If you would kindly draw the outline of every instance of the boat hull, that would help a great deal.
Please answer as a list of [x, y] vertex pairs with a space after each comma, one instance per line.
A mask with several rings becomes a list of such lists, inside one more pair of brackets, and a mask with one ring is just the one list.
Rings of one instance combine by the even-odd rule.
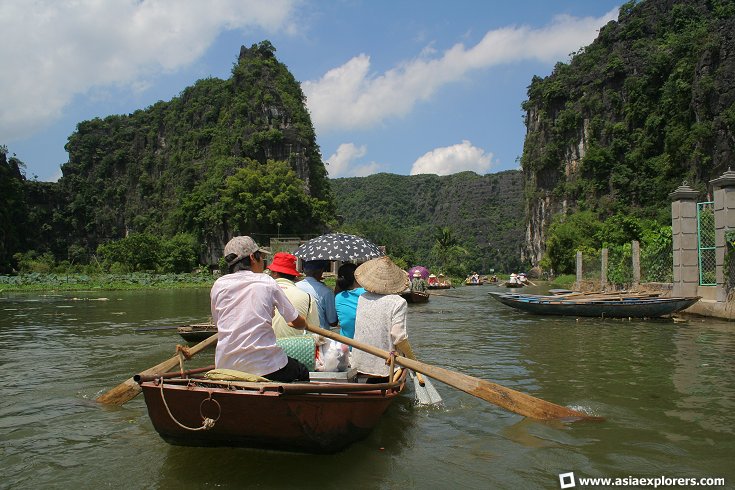
[[[220, 387], [165, 384], [162, 399], [159, 381], [148, 381], [140, 383], [153, 427], [165, 441], [174, 445], [197, 446], [232, 446], [315, 453], [333, 453], [367, 436], [392, 402], [405, 387], [405, 377], [398, 389], [342, 393], [284, 393], [276, 391], [233, 390]], [[204, 417], [216, 420], [210, 430], [191, 430], [202, 426]]]
[[208, 338], [213, 335], [217, 334], [217, 328], [213, 325], [202, 326], [192, 325], [190, 326], [182, 326], [177, 328], [177, 332], [182, 338], [188, 342], [200, 342]]
[[425, 303], [429, 301], [430, 293], [426, 292], [416, 291], [409, 292], [405, 292], [400, 295], [409, 303]]
[[652, 318], [666, 316], [688, 308], [698, 301], [700, 297], [650, 298], [629, 298], [590, 300], [581, 300], [561, 299], [557, 296], [528, 295], [507, 293], [503, 294], [491, 294], [494, 298], [503, 304], [532, 314], [595, 317], [624, 318]]

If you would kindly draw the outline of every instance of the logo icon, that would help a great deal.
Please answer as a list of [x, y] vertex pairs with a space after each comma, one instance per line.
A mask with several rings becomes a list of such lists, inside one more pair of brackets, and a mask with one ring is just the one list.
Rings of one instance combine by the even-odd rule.
[[569, 472], [565, 473], [559, 474], [560, 488], [563, 489], [572, 488], [576, 486], [574, 474], [573, 472]]

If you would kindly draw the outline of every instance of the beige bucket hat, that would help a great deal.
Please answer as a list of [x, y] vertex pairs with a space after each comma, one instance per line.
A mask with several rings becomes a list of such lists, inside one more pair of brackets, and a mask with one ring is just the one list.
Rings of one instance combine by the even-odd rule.
[[355, 271], [355, 277], [359, 284], [368, 291], [379, 294], [397, 294], [405, 290], [408, 286], [408, 278], [406, 272], [393, 263], [388, 256], [384, 256], [367, 261], [360, 265]]

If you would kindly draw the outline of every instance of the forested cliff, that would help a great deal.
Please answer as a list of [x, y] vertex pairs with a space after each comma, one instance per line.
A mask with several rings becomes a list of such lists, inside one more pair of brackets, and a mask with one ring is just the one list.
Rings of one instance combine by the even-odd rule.
[[[322, 229], [332, 213], [329, 184], [300, 86], [285, 66], [276, 59], [273, 45], [265, 41], [250, 48], [242, 47], [230, 79], [204, 79], [187, 88], [177, 97], [131, 114], [81, 122], [68, 141], [69, 162], [63, 165], [59, 188], [69, 200], [66, 216], [69, 233], [80, 245], [94, 251], [98, 244], [134, 233], [148, 233], [167, 236], [188, 232], [204, 247], [202, 261], [215, 262], [228, 238], [237, 233], [275, 233], [277, 222], [297, 233]], [[273, 199], [280, 199], [282, 206], [273, 206]], [[272, 186], [277, 189], [267, 192], [260, 192]]]
[[527, 133], [522, 158], [522, 168], [525, 176], [526, 240], [523, 256], [536, 265], [545, 254], [550, 224], [561, 216], [583, 211], [594, 213], [600, 220], [623, 215], [655, 220], [662, 224], [670, 224], [670, 202], [667, 195], [684, 181], [701, 191], [703, 200], [708, 192], [708, 181], [718, 176], [732, 164], [735, 129], [735, 3], [730, 0], [647, 0], [628, 2], [621, 7], [619, 19], [604, 26], [594, 42], [573, 55], [569, 63], [558, 63], [550, 77], [532, 79], [525, 104]]

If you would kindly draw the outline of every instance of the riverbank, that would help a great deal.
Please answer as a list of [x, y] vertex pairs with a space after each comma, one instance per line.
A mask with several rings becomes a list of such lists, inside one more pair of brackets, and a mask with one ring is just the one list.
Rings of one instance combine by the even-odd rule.
[[210, 288], [216, 277], [209, 274], [155, 274], [149, 273], [107, 274], [55, 274], [29, 273], [10, 276], [6, 275], [0, 275], [0, 292], [67, 291], [94, 290], [121, 290], [154, 289]]

